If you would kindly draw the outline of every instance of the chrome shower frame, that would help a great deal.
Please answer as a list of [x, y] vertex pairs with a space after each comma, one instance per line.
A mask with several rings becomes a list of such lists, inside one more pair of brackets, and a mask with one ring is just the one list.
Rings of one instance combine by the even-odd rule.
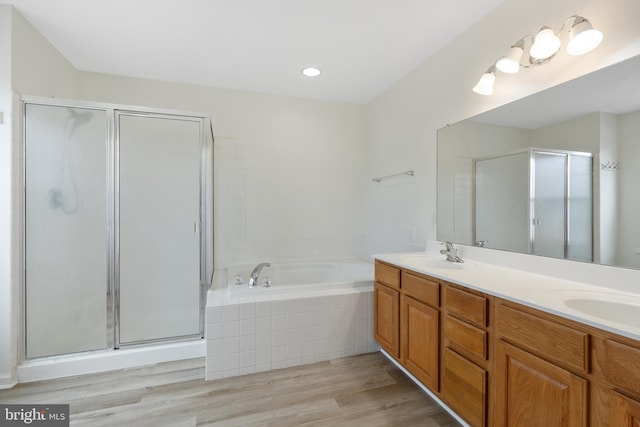
[[[22, 169], [19, 174], [21, 191], [20, 216], [22, 220], [20, 242], [21, 269], [20, 304], [19, 360], [39, 360], [109, 351], [124, 347], [144, 346], [154, 344], [178, 342], [204, 338], [206, 295], [213, 270], [213, 131], [209, 114], [193, 112], [67, 99], [61, 99], [30, 96], [21, 96], [19, 101], [21, 123], [20, 152], [22, 156], [20, 164]], [[107, 260], [106, 318], [106, 347], [102, 349], [52, 355], [34, 358], [27, 358], [26, 320], [26, 188], [26, 146], [25, 141], [26, 107], [29, 104], [57, 107], [80, 108], [103, 111], [106, 118], [106, 210], [106, 228], [108, 247], [104, 249]], [[173, 118], [198, 122], [200, 133], [200, 198], [199, 202], [200, 240], [199, 332], [193, 335], [147, 340], [124, 344], [120, 343], [119, 324], [119, 238], [119, 194], [118, 165], [119, 145], [117, 130], [117, 116], [123, 114], [163, 118]]]

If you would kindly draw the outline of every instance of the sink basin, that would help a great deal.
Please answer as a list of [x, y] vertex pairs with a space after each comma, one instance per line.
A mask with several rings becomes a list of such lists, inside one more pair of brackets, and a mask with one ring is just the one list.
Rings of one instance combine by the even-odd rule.
[[606, 320], [634, 327], [640, 326], [640, 305], [608, 301], [601, 301], [590, 299], [582, 299], [578, 298], [566, 300], [564, 304], [571, 309]]
[[467, 264], [463, 263], [457, 263], [448, 261], [443, 258], [438, 258], [425, 256], [415, 255], [408, 255], [401, 258], [401, 262], [413, 267], [420, 268], [452, 269], [462, 269]]
[[550, 291], [555, 297], [559, 297], [558, 301], [571, 310], [607, 321], [636, 328], [640, 328], [640, 297], [623, 293], [611, 292], [589, 291]]

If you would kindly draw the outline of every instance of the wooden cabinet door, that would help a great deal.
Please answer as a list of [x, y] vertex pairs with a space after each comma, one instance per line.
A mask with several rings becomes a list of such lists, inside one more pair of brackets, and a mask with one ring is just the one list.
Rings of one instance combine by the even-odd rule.
[[610, 395], [610, 427], [640, 427], [640, 402], [629, 398], [616, 392], [612, 391]]
[[392, 356], [398, 360], [400, 356], [399, 349], [399, 292], [377, 282], [374, 285], [374, 338], [381, 346], [385, 350]]
[[496, 426], [564, 426], [570, 427], [587, 426], [587, 381], [580, 377], [502, 341], [498, 341], [496, 347], [496, 368], [495, 375], [496, 385], [495, 414], [494, 418]]
[[481, 427], [485, 425], [486, 419], [487, 397], [487, 372], [449, 348], [444, 348], [443, 353], [443, 360], [442, 397], [445, 402], [450, 407], [473, 427]]
[[440, 328], [439, 311], [412, 298], [402, 295], [401, 300], [401, 335], [402, 348], [401, 355], [404, 366], [424, 384], [433, 391], [439, 391], [439, 334]]

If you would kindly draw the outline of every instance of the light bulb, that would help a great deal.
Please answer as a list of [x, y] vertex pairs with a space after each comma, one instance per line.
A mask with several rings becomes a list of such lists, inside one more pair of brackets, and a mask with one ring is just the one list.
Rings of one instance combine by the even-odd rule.
[[495, 74], [492, 69], [491, 69], [484, 73], [481, 77], [477, 84], [474, 86], [473, 91], [479, 94], [484, 95], [493, 95], [493, 88], [496, 78]]
[[579, 55], [584, 54], [592, 50], [600, 44], [603, 38], [603, 34], [599, 31], [593, 28], [590, 22], [583, 18], [573, 25], [570, 31], [570, 39], [567, 46], [567, 52], [572, 55]]
[[523, 54], [523, 47], [512, 46], [507, 56], [500, 58], [496, 63], [496, 68], [502, 72], [510, 74], [517, 73], [520, 68], [520, 60]]
[[535, 35], [534, 42], [530, 50], [530, 56], [535, 59], [543, 60], [551, 57], [559, 50], [561, 42], [560, 40], [551, 29], [547, 27], [544, 27]]

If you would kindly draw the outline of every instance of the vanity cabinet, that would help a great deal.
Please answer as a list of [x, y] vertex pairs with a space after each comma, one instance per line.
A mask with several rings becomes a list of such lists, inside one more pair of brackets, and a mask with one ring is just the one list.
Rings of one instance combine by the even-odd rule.
[[381, 347], [402, 364], [405, 368], [430, 389], [435, 392], [439, 391], [440, 329], [440, 283], [426, 276], [416, 273], [403, 271], [393, 266], [376, 261], [375, 267], [374, 302], [374, 337]]
[[403, 365], [425, 385], [436, 392], [439, 387], [438, 362], [439, 312], [433, 308], [412, 298], [401, 295], [401, 356]]
[[489, 317], [491, 302], [490, 297], [461, 288], [447, 283], [444, 288], [444, 327], [442, 362], [442, 398], [449, 406], [472, 426], [487, 426], [487, 405], [489, 370]]
[[603, 341], [603, 352], [601, 365], [605, 380], [617, 388], [631, 394], [640, 395], [640, 349], [634, 345], [623, 343], [613, 338], [605, 338]]
[[[599, 409], [596, 404], [594, 418], [598, 415], [601, 419], [608, 420], [611, 427], [623, 426], [622, 427], [640, 426], [640, 343], [620, 337], [605, 334], [601, 337], [596, 335], [594, 339], [595, 355], [594, 372], [604, 380], [604, 391], [608, 400], [608, 405], [605, 398]], [[606, 424], [603, 420], [599, 424]]]
[[494, 426], [509, 426], [520, 425], [526, 420], [525, 425], [556, 426], [587, 426], [587, 380], [501, 340], [496, 344], [496, 395], [494, 411]]
[[473, 289], [390, 264], [376, 261], [375, 302], [375, 338], [385, 350], [471, 426], [543, 426], [640, 427], [640, 342], [593, 326], [510, 301]]
[[376, 261], [375, 266], [374, 301], [374, 337], [383, 349], [396, 359], [400, 359], [400, 271], [398, 268]]
[[518, 425], [524, 420], [535, 420], [535, 425], [573, 426], [586, 426], [588, 419], [588, 389], [589, 381], [585, 378], [589, 367], [589, 334], [553, 320], [541, 317], [534, 312], [514, 304], [501, 301], [497, 304], [496, 334], [499, 339], [496, 344], [495, 375], [494, 426], [509, 426]]
[[623, 427], [640, 426], [640, 342], [577, 322], [507, 301], [496, 299], [496, 354], [494, 370], [495, 385], [494, 424], [498, 426], [518, 425], [518, 420], [534, 417], [543, 425], [609, 427]]
[[374, 338], [381, 346], [385, 350], [396, 359], [399, 359], [399, 296], [399, 292], [381, 284], [377, 281], [374, 285]]
[[631, 427], [640, 426], [640, 401], [635, 400], [616, 392], [612, 391], [610, 395], [610, 426], [615, 427], [619, 426], [622, 427]]
[[424, 277], [403, 271], [401, 277], [402, 294], [400, 300], [401, 328], [401, 357], [403, 365], [426, 386], [433, 391], [439, 391], [439, 346], [440, 328], [439, 297], [439, 283]]
[[499, 338], [505, 341], [510, 342], [523, 349], [565, 367], [584, 374], [588, 373], [590, 349], [590, 338], [587, 332], [562, 323], [555, 319], [542, 317], [539, 313], [518, 305], [501, 301], [497, 306], [497, 328], [496, 332]]

